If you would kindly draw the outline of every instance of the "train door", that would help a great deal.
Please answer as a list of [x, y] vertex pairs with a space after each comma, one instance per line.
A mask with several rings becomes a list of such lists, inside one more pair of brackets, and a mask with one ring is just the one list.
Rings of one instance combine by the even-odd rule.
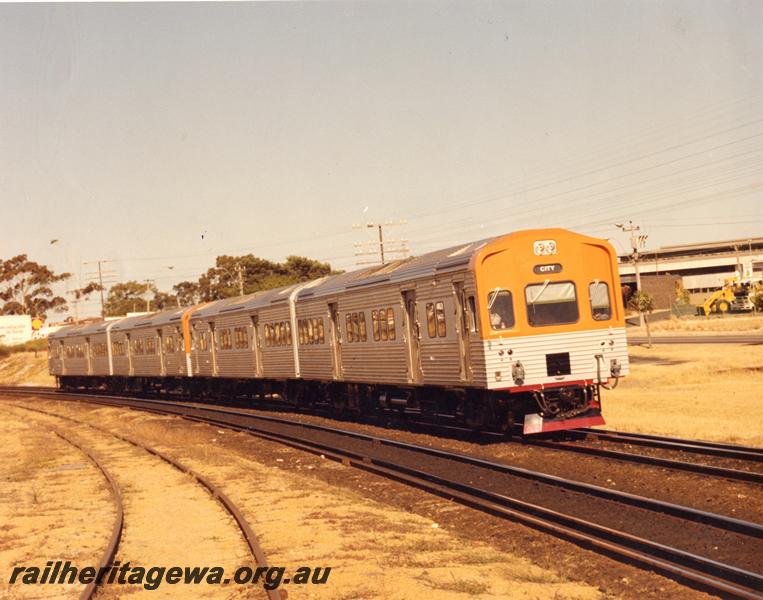
[[190, 331], [192, 363], [192, 368], [188, 375], [191, 376], [199, 373], [200, 369], [200, 337], [201, 333], [198, 329], [198, 324], [194, 323]]
[[258, 315], [251, 316], [250, 329], [251, 334], [255, 376], [258, 377], [262, 377], [263, 370], [262, 363], [262, 355], [261, 342], [259, 330], [259, 322]]
[[404, 310], [404, 329], [407, 342], [408, 352], [408, 378], [409, 382], [414, 383], [420, 382], [422, 378], [421, 361], [420, 336], [420, 328], [417, 311], [416, 295], [415, 290], [403, 290], [402, 295]]
[[58, 352], [55, 354], [59, 357], [61, 374], [66, 376], [66, 364], [65, 357], [64, 340], [58, 340], [54, 343], [56, 343], [58, 347]]
[[217, 376], [219, 371], [218, 364], [218, 342], [216, 334], [215, 325], [211, 320], [208, 324], [209, 328], [210, 344], [211, 355], [212, 363], [212, 375]]
[[161, 376], [166, 376], [166, 359], [164, 341], [163, 330], [160, 328], [156, 330], [157, 332], [157, 338], [158, 348], [157, 348], [160, 364], [160, 372]]
[[133, 353], [132, 338], [130, 333], [127, 333], [125, 338], [127, 359], [128, 359], [128, 375], [133, 376], [134, 372], [133, 357]]
[[329, 318], [329, 338], [332, 350], [332, 362], [333, 368], [332, 375], [334, 379], [342, 379], [343, 374], [342, 369], [341, 336], [340, 321], [338, 307], [338, 303], [328, 303]]
[[91, 347], [90, 338], [85, 338], [85, 342], [84, 346], [86, 363], [87, 369], [87, 374], [90, 375], [92, 374], [92, 362]]
[[453, 282], [455, 304], [456, 324], [456, 333], [459, 345], [460, 363], [460, 381], [471, 381], [472, 375], [469, 336], [469, 327], [467, 311], [468, 307], [464, 289], [464, 285], [463, 281]]

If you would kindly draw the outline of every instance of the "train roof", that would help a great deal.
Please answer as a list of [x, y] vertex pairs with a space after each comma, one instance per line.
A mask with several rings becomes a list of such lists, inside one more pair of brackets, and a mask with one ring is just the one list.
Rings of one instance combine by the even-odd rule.
[[300, 299], [316, 296], [323, 296], [371, 285], [388, 282], [397, 283], [434, 275], [441, 273], [466, 268], [472, 257], [482, 246], [493, 238], [483, 240], [458, 245], [417, 256], [398, 260], [364, 269], [331, 276], [299, 291], [298, 295]]
[[246, 311], [260, 308], [283, 302], [287, 302], [292, 291], [301, 284], [292, 284], [283, 287], [260, 291], [255, 293], [243, 296], [237, 296], [223, 299], [212, 302], [193, 312], [190, 318], [192, 320], [241, 311]]
[[195, 311], [191, 316], [191, 320], [208, 318], [214, 316], [242, 311], [248, 311], [283, 302], [287, 302], [292, 292], [299, 288], [297, 295], [299, 299], [337, 293], [342, 291], [385, 282], [401, 282], [463, 267], [468, 264], [474, 253], [490, 239], [459, 245], [413, 257], [402, 259], [349, 272], [328, 276], [320, 279], [240, 296], [215, 301]]
[[73, 335], [78, 335], [84, 330], [93, 326], [90, 324], [71, 324], [63, 327], [49, 334], [48, 339], [62, 338], [67, 337]]
[[144, 314], [125, 318], [119, 321], [112, 327], [112, 331], [116, 331], [141, 327], [157, 327], [178, 322], [182, 319], [183, 313], [188, 310], [187, 306], [159, 312]]

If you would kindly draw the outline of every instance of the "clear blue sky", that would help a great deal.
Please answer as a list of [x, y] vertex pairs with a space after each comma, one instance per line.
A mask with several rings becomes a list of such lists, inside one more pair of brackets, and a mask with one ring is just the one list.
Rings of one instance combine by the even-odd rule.
[[[631, 218], [649, 234], [649, 246], [763, 235], [763, 1], [529, 1], [524, 2], [392, 3], [0, 4], [0, 258], [24, 253], [59, 270], [90, 272], [80, 262], [107, 257], [119, 280], [152, 278], [164, 291], [181, 279], [195, 279], [221, 253], [249, 253], [279, 261], [291, 254], [308, 255], [348, 270], [355, 264], [353, 244], [371, 238], [353, 223], [407, 219], [405, 227], [389, 228], [389, 237], [407, 237], [413, 254], [526, 227], [562, 226], [626, 242], [611, 223]], [[85, 312], [97, 313], [95, 297]]]

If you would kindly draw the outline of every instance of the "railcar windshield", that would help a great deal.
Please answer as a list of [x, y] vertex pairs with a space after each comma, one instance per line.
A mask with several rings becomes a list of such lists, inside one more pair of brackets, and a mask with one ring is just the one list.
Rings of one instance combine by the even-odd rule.
[[551, 283], [548, 279], [544, 283], [530, 285], [525, 288], [525, 292], [529, 322], [531, 326], [542, 326], [572, 323], [578, 321], [579, 315], [575, 286], [573, 282], [557, 282]]
[[488, 294], [488, 307], [491, 326], [493, 330], [500, 330], [512, 328], [515, 322], [513, 308], [511, 292], [507, 290], [497, 288]]
[[594, 320], [609, 320], [611, 317], [611, 308], [608, 287], [608, 283], [597, 280], [589, 284], [589, 292], [592, 316]]

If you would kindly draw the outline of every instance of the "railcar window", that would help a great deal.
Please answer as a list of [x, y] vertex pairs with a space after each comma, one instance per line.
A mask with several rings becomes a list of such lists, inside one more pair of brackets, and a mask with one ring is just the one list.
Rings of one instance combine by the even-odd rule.
[[574, 282], [559, 282], [551, 283], [547, 280], [542, 284], [534, 284], [526, 287], [525, 292], [529, 322], [531, 326], [543, 326], [570, 323], [576, 322], [579, 318], [579, 313]]
[[427, 325], [427, 332], [429, 338], [433, 338], [437, 336], [437, 327], [435, 319], [435, 312], [433, 303], [427, 303], [425, 307], [426, 311]]
[[372, 320], [372, 328], [374, 341], [380, 341], [381, 333], [381, 329], [377, 310], [371, 310]]
[[608, 283], [596, 280], [589, 284], [589, 294], [591, 306], [591, 311], [593, 319], [599, 321], [611, 319], [611, 308]]
[[306, 319], [300, 319], [298, 323], [298, 331], [299, 343], [302, 345], [306, 344]]
[[318, 341], [321, 345], [325, 343], [325, 337], [323, 317], [316, 319], [317, 323]]
[[271, 343], [271, 339], [270, 326], [265, 324], [264, 329], [265, 345], [270, 347]]
[[165, 351], [168, 355], [175, 352], [175, 342], [174, 337], [170, 335], [170, 336], [165, 337], [164, 343], [165, 347]]
[[388, 341], [388, 323], [386, 317], [386, 309], [383, 308], [379, 310], [379, 317], [381, 333], [381, 341]]
[[145, 350], [146, 354], [155, 354], [155, 339], [152, 337], [148, 338], [146, 338], [145, 343]]
[[209, 348], [209, 340], [207, 331], [202, 331], [199, 336], [199, 350], [202, 352], [208, 352]]
[[468, 296], [468, 325], [470, 333], [476, 333], [478, 332], [476, 304], [475, 296]]
[[366, 323], [365, 312], [359, 312], [359, 325], [360, 341], [365, 342], [367, 341], [367, 330]]
[[444, 306], [444, 302], [438, 301], [435, 306], [435, 312], [437, 327], [437, 335], [440, 337], [446, 337], [446, 322]]
[[346, 338], [349, 343], [354, 342], [354, 336], [351, 313], [346, 313]]
[[497, 289], [490, 292], [487, 298], [490, 322], [492, 330], [505, 330], [513, 327], [515, 323], [512, 295], [508, 290]]
[[287, 322], [284, 323], [284, 330], [285, 344], [287, 345], [291, 345], [292, 343], [291, 327], [291, 323], [287, 321]]
[[391, 307], [387, 309], [388, 338], [391, 341], [396, 339], [394, 311]]
[[248, 330], [244, 327], [237, 327], [234, 329], [235, 349], [246, 349], [249, 347]]
[[136, 354], [143, 354], [144, 352], [143, 340], [141, 339], [137, 339], [133, 340], [133, 353]]
[[315, 343], [315, 325], [313, 319], [307, 319], [307, 341], [310, 345]]
[[357, 312], [352, 313], [352, 320], [354, 332], [354, 342], [358, 342], [362, 341], [362, 338], [359, 323], [359, 316]]

